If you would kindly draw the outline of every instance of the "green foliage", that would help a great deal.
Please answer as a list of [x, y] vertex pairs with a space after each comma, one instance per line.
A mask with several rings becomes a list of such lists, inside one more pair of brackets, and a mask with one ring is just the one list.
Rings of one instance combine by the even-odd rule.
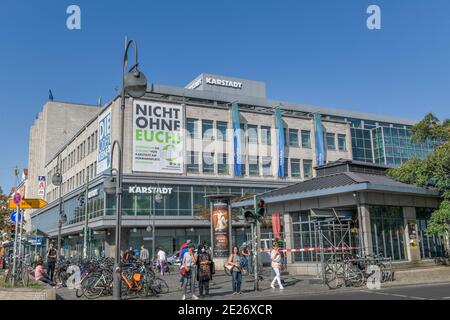
[[8, 202], [8, 196], [2, 193], [0, 193], [0, 241], [4, 240], [8, 240], [6, 239], [2, 239], [1, 234], [5, 233], [9, 234], [10, 228], [11, 227], [10, 216], [11, 210], [9, 209]]
[[441, 204], [438, 210], [434, 211], [430, 220], [428, 224], [427, 230], [427, 234], [431, 235], [435, 235], [442, 236], [450, 234], [450, 200], [444, 200]]
[[450, 121], [448, 118], [441, 123], [438, 118], [431, 113], [428, 113], [420, 122], [413, 126], [412, 131], [412, 140], [419, 142], [424, 142], [430, 139], [439, 141], [440, 140], [448, 140], [450, 137]]
[[450, 120], [447, 119], [442, 122], [430, 112], [418, 123], [412, 129], [412, 139], [417, 142], [424, 142], [431, 139], [438, 142], [433, 152], [424, 159], [413, 159], [396, 168], [389, 169], [387, 174], [394, 179], [406, 183], [413, 184], [423, 187], [433, 187], [439, 190], [443, 200], [438, 210], [433, 213], [427, 229], [427, 234], [434, 235], [444, 236], [449, 234], [450, 224]]

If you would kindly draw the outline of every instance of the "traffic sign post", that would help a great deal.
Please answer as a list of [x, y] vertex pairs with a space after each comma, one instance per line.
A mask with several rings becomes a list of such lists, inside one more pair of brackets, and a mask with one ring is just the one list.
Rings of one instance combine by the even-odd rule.
[[[19, 202], [21, 208], [24, 209], [39, 209], [44, 207], [48, 204], [45, 200], [39, 199], [29, 199], [19, 198], [21, 199]], [[9, 202], [9, 208], [11, 209], [15, 209], [17, 208], [17, 204], [16, 199], [10, 199]]]
[[17, 256], [16, 258], [18, 233], [17, 232], [18, 228], [18, 224], [20, 212], [20, 204], [22, 200], [22, 197], [20, 193], [16, 192], [13, 197], [14, 204], [15, 204], [17, 208], [16, 212], [15, 227], [16, 232], [15, 235], [13, 250], [13, 262], [12, 277], [10, 277], [11, 281], [11, 287], [14, 287], [14, 283], [16, 271], [16, 264]]

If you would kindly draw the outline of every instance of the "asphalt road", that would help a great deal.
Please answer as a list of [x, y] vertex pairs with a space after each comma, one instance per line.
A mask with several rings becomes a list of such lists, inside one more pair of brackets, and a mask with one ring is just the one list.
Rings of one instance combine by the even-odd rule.
[[379, 290], [359, 289], [361, 290], [343, 291], [335, 290], [325, 293], [302, 295], [297, 294], [266, 297], [266, 299], [295, 300], [450, 300], [450, 283], [444, 283], [446, 284], [418, 285], [411, 285], [399, 287], [387, 288], [383, 288]]

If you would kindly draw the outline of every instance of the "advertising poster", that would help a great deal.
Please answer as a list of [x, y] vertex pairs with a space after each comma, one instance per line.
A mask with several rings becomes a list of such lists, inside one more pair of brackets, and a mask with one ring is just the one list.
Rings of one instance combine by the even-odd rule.
[[44, 176], [38, 176], [38, 196], [42, 197], [45, 196], [46, 181], [46, 177]]
[[229, 226], [228, 205], [222, 202], [218, 202], [213, 204], [213, 216], [212, 223], [213, 221], [214, 239], [214, 245], [213, 249], [215, 257], [227, 257], [229, 254]]
[[97, 174], [99, 174], [110, 168], [111, 160], [111, 110], [109, 107], [105, 112], [101, 114], [98, 120], [98, 141], [97, 168]]
[[182, 174], [184, 169], [184, 165], [183, 114], [183, 107], [179, 104], [165, 103], [150, 101], [135, 100], [133, 106], [133, 171], [146, 172], [173, 173]]

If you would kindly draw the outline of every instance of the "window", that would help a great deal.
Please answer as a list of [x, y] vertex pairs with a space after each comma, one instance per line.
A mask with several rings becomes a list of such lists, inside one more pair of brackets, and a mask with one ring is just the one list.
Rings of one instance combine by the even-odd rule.
[[346, 151], [346, 135], [344, 134], [338, 134], [338, 147], [339, 151]]
[[196, 173], [200, 172], [199, 171], [199, 156], [198, 152], [190, 151], [188, 154], [187, 168], [187, 172]]
[[91, 152], [91, 137], [89, 136], [87, 140], [87, 146], [88, 152], [87, 150], [88, 154]]
[[291, 159], [291, 176], [297, 178], [301, 176], [300, 171], [300, 159]]
[[187, 118], [187, 129], [189, 136], [190, 137], [194, 139], [199, 138], [198, 131], [198, 119]]
[[302, 144], [302, 148], [311, 148], [310, 133], [310, 131], [302, 130], [301, 133]]
[[289, 129], [289, 145], [292, 147], [297, 147], [299, 146], [298, 135], [298, 130], [296, 129]]
[[304, 178], [311, 178], [312, 176], [312, 160], [303, 160], [303, 164]]
[[94, 145], [94, 150], [96, 150], [98, 146], [97, 143], [98, 145], [98, 131], [96, 130], [94, 134], [94, 143], [95, 147]]
[[259, 174], [259, 166], [258, 157], [256, 156], [249, 156], [249, 175], [252, 176], [258, 176]]
[[206, 152], [204, 152], [203, 155], [203, 173], [214, 173], [214, 153]]
[[335, 140], [335, 134], [333, 133], [326, 133], [327, 149], [330, 150], [334, 150], [336, 149]]
[[271, 166], [271, 161], [272, 161], [271, 157], [262, 157], [263, 177], [264, 176], [270, 176], [272, 175]]
[[222, 141], [227, 141], [227, 126], [228, 126], [227, 122], [222, 122], [218, 121], [217, 124], [217, 140]]
[[289, 160], [288, 158], [284, 158], [284, 177], [288, 177], [289, 175], [288, 164], [289, 166]]
[[218, 153], [218, 174], [228, 174], [228, 161], [227, 154], [223, 153]]
[[265, 145], [271, 145], [271, 127], [263, 126], [261, 128], [261, 143]]
[[211, 120], [202, 120], [202, 136], [204, 140], [212, 140], [214, 139], [213, 130], [213, 121]]
[[288, 146], [287, 131], [287, 129], [285, 128], [283, 128], [284, 141], [284, 145], [287, 146]]
[[249, 125], [247, 126], [248, 138], [248, 143], [251, 144], [258, 144], [258, 135], [257, 126], [255, 125]]

